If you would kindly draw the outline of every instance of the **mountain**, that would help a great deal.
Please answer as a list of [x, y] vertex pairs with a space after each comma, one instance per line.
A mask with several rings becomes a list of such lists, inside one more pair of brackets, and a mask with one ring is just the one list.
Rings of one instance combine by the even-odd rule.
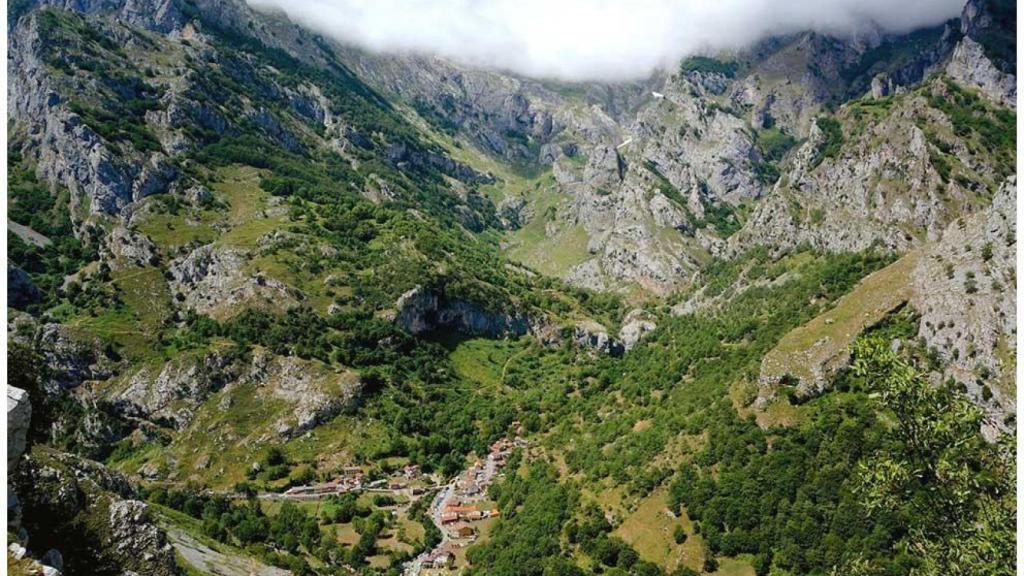
[[419, 573], [429, 561], [483, 574], [1010, 574], [1015, 517], [1011, 442], [1015, 434], [1016, 87], [1015, 3], [971, 0], [958, 20], [896, 36], [873, 29], [842, 39], [810, 31], [765, 39], [737, 52], [694, 56], [641, 82], [604, 84], [543, 81], [424, 56], [376, 54], [338, 43], [239, 0], [22, 0], [9, 6], [8, 301], [9, 570], [16, 574], [259, 574]]

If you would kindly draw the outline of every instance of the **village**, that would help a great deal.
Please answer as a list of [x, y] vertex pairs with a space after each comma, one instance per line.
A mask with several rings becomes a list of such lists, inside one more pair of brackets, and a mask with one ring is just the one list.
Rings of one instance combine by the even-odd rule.
[[442, 540], [431, 550], [424, 552], [405, 565], [405, 574], [411, 576], [445, 574], [459, 569], [459, 556], [464, 557], [464, 549], [477, 541], [481, 534], [481, 529], [500, 516], [497, 506], [488, 500], [488, 489], [501, 474], [514, 449], [527, 447], [527, 441], [517, 434], [514, 439], [502, 438], [492, 444], [484, 458], [473, 463], [464, 471], [447, 482], [437, 474], [424, 474], [417, 465], [407, 465], [383, 478], [372, 478], [359, 465], [343, 468], [337, 477], [327, 482], [294, 486], [281, 493], [262, 493], [258, 497], [265, 500], [306, 502], [319, 500], [347, 493], [379, 493], [405, 497], [406, 507], [427, 494], [436, 492], [428, 510], [428, 517], [441, 532]]
[[527, 442], [518, 435], [512, 441], [504, 437], [493, 444], [484, 460], [476, 462], [442, 488], [435, 497], [430, 508], [430, 518], [441, 531], [442, 541], [432, 550], [425, 552], [406, 565], [405, 574], [409, 576], [444, 573], [456, 568], [456, 561], [460, 551], [477, 541], [482, 525], [498, 517], [501, 513], [496, 506], [488, 501], [487, 493], [494, 480], [501, 475], [509, 456], [515, 448], [526, 448]]
[[353, 466], [344, 468], [340, 476], [328, 482], [310, 485], [293, 486], [283, 493], [270, 493], [260, 496], [267, 499], [292, 500], [300, 501], [321, 499], [350, 492], [376, 492], [402, 494], [414, 500], [430, 489], [440, 485], [441, 479], [434, 475], [422, 475], [418, 465], [408, 465], [390, 477], [370, 480], [361, 467]]

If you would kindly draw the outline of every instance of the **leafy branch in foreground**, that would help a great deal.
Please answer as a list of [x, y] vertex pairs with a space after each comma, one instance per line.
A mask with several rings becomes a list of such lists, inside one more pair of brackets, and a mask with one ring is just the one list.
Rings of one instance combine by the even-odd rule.
[[1004, 434], [991, 444], [978, 433], [985, 421], [982, 411], [950, 383], [935, 384], [891, 346], [887, 338], [864, 337], [855, 344], [853, 372], [867, 381], [872, 397], [891, 418], [890, 441], [859, 465], [857, 491], [869, 513], [909, 508], [913, 522], [905, 542], [910, 552], [922, 559], [914, 574], [923, 575], [1012, 574], [1014, 564], [1016, 511], [1014, 499], [1015, 467], [1012, 436]]

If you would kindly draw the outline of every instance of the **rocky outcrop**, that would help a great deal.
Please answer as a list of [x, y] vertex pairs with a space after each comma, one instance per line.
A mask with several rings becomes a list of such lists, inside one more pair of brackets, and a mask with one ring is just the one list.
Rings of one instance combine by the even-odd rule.
[[657, 328], [653, 315], [642, 309], [634, 309], [627, 314], [623, 320], [619, 335], [619, 339], [626, 351], [632, 349], [643, 337], [643, 336]]
[[286, 406], [273, 428], [279, 436], [287, 439], [301, 434], [336, 415], [355, 406], [362, 385], [356, 374], [346, 371], [333, 371], [315, 362], [294, 357], [276, 355], [262, 348], [256, 348], [249, 359], [222, 350], [182, 355], [158, 367], [146, 367], [127, 378], [123, 385], [108, 393], [109, 399], [123, 415], [164, 423], [182, 431], [192, 425], [200, 411], [210, 408], [209, 401], [222, 391], [225, 398], [230, 398], [234, 389], [243, 385], [252, 385], [262, 402]]
[[146, 574], [176, 574], [180, 572], [176, 564], [172, 547], [168, 541], [165, 532], [155, 524], [149, 512], [147, 504], [138, 500], [114, 500], [109, 506], [109, 542], [113, 549], [107, 552], [126, 560], [122, 563], [129, 569], [134, 569]]
[[43, 296], [29, 276], [24, 270], [8, 262], [7, 267], [7, 301], [8, 305], [16, 308], [22, 308], [39, 300]]
[[763, 358], [760, 371], [759, 406], [774, 398], [779, 385], [793, 385], [798, 397], [808, 397], [826, 390], [839, 370], [849, 365], [851, 344], [858, 335], [907, 305], [918, 314], [918, 339], [938, 362], [935, 380], [955, 379], [989, 416], [988, 432], [1014, 427], [1015, 406], [1016, 294], [1014, 283], [1016, 271], [1015, 178], [1002, 185], [989, 208], [959, 219], [946, 229], [940, 238], [913, 250], [894, 263], [866, 277], [829, 310], [785, 335]]
[[975, 88], [986, 97], [996, 103], [1012, 109], [1016, 109], [1016, 80], [1015, 75], [1005, 73], [999, 69], [987, 58], [981, 45], [969, 37], [964, 37], [957, 46], [950, 60], [945, 69], [950, 78], [967, 87]]
[[134, 486], [122, 475], [111, 471], [97, 463], [46, 448], [37, 447], [26, 457], [12, 480], [22, 501], [24, 527], [29, 535], [30, 550], [42, 556], [50, 549], [60, 550], [61, 562], [68, 573], [134, 573], [158, 576], [178, 576], [180, 572], [165, 534], [153, 521], [144, 503], [138, 501]]
[[757, 205], [740, 232], [731, 237], [723, 254], [736, 255], [756, 245], [785, 249], [807, 246], [833, 252], [866, 250], [872, 248], [902, 253], [922, 243], [938, 239], [949, 222], [961, 213], [983, 208], [984, 202], [977, 191], [988, 187], [1008, 168], [1000, 164], [999, 156], [947, 135], [952, 128], [951, 120], [940, 109], [931, 107], [929, 97], [947, 98], [950, 89], [944, 80], [936, 80], [914, 92], [892, 97], [883, 116], [868, 120], [849, 107], [838, 113], [839, 134], [828, 135], [815, 124], [804, 144], [795, 153], [789, 169], [768, 196]]
[[939, 242], [927, 248], [913, 275], [911, 303], [921, 314], [919, 335], [930, 350], [934, 351], [944, 364], [944, 377], [952, 377], [966, 387], [967, 391], [990, 415], [994, 426], [1006, 427], [1008, 417], [1015, 415], [1016, 389], [1015, 381], [1016, 327], [1016, 184], [1014, 178], [1001, 185], [990, 209], [958, 219], [947, 228]]
[[230, 315], [242, 305], [253, 307], [262, 307], [278, 310], [284, 310], [298, 303], [299, 294], [281, 282], [258, 273], [249, 273], [246, 268], [250, 257], [245, 251], [209, 243], [196, 249], [169, 265], [170, 286], [181, 306], [204, 314], [223, 317]]
[[41, 354], [44, 365], [42, 387], [48, 393], [54, 394], [64, 390], [75, 388], [90, 380], [105, 380], [115, 373], [119, 363], [109, 356], [107, 348], [99, 339], [74, 330], [67, 326], [55, 323], [41, 323], [27, 314], [12, 314], [8, 320], [8, 336], [11, 341], [30, 347]]
[[445, 329], [470, 335], [507, 336], [516, 336], [529, 333], [531, 325], [529, 317], [517, 311], [507, 312], [492, 312], [472, 303], [457, 299], [450, 299], [441, 291], [418, 286], [402, 295], [396, 302], [394, 320], [397, 325], [412, 334], [417, 335], [441, 329]]
[[7, 460], [8, 470], [12, 470], [26, 447], [27, 438], [32, 410], [28, 395], [25, 390], [8, 385], [7, 390]]
[[508, 230], [517, 230], [529, 222], [534, 216], [533, 211], [525, 197], [521, 196], [511, 196], [503, 199], [497, 206], [497, 214], [504, 228]]
[[156, 248], [150, 239], [144, 235], [117, 224], [106, 238], [107, 260], [112, 271], [147, 266], [157, 262]]
[[[11, 34], [9, 68], [12, 78], [8, 109], [12, 120], [25, 130], [20, 150], [36, 160], [38, 174], [53, 185], [71, 190], [72, 213], [79, 214], [85, 206], [92, 214], [115, 214], [128, 204], [147, 195], [163, 190], [174, 176], [174, 169], [161, 152], [148, 154], [133, 150], [122, 150], [113, 148], [68, 107], [65, 92], [74, 91], [74, 87], [62, 85], [45, 63], [44, 51], [50, 47], [42, 36], [38, 12], [34, 12], [18, 21]], [[105, 10], [110, 4], [96, 1], [97, 10]]]
[[256, 384], [260, 396], [285, 402], [289, 408], [274, 424], [274, 429], [281, 438], [286, 439], [298, 436], [325, 422], [344, 411], [354, 408], [362, 388], [361, 380], [352, 372], [335, 372], [309, 361], [293, 357], [277, 356], [258, 349], [253, 356], [247, 379]]
[[111, 397], [122, 413], [170, 423], [181, 430], [191, 422], [195, 411], [209, 396], [240, 375], [241, 369], [230, 356], [217, 351], [207, 354], [185, 354], [158, 367], [146, 367], [129, 377], [124, 387]]
[[11, 483], [12, 476], [21, 456], [26, 450], [31, 421], [32, 407], [27, 391], [13, 386], [7, 385], [7, 465], [8, 475], [6, 479], [8, 530], [18, 531], [21, 526], [21, 505], [16, 492]]
[[577, 322], [573, 330], [573, 340], [576, 345], [614, 356], [621, 356], [625, 350], [624, 346], [621, 342], [610, 336], [606, 328], [602, 325], [594, 321], [588, 320]]

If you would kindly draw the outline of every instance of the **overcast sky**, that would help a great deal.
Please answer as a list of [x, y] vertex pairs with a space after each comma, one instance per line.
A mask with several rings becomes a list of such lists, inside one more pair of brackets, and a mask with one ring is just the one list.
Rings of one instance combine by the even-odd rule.
[[670, 67], [687, 55], [743, 47], [767, 35], [811, 29], [844, 35], [875, 24], [895, 33], [938, 23], [958, 15], [966, 0], [247, 0], [255, 7], [283, 9], [292, 19], [329, 36], [376, 51], [432, 54], [479, 66], [508, 69], [528, 76], [569, 80], [625, 80], [645, 77], [658, 67]]

